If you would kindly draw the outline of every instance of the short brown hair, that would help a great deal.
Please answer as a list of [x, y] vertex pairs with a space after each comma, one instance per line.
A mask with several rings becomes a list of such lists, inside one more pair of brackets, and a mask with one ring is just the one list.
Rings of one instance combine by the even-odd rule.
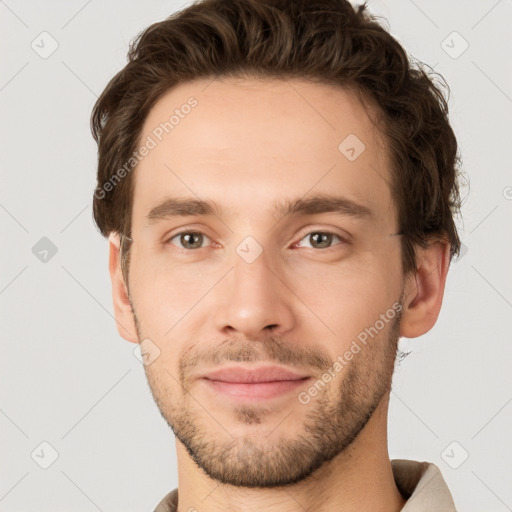
[[[392, 170], [392, 194], [396, 205], [402, 242], [402, 266], [404, 273], [417, 270], [415, 244], [425, 248], [432, 239], [446, 239], [450, 244], [450, 257], [459, 254], [460, 242], [453, 216], [461, 210], [458, 181], [460, 160], [456, 139], [448, 120], [448, 106], [440, 85], [450, 89], [439, 75], [427, 72], [422, 64], [413, 64], [402, 47], [367, 9], [366, 4], [354, 8], [347, 0], [202, 0], [145, 29], [130, 45], [127, 65], [113, 77], [95, 104], [91, 118], [91, 129], [98, 146], [97, 188], [93, 200], [94, 219], [102, 234], [107, 236], [111, 231], [130, 236], [133, 192], [133, 172], [112, 185], [112, 180], [136, 149], [143, 123], [153, 105], [173, 86], [196, 79], [215, 77], [241, 77], [298, 78], [354, 89], [380, 107], [382, 132], [388, 144]], [[441, 85], [435, 83], [434, 75], [441, 79]]]

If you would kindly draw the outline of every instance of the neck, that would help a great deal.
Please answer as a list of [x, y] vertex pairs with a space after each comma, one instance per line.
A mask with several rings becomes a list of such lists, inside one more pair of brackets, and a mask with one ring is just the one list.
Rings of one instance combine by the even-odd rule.
[[220, 483], [210, 478], [195, 464], [182, 444], [177, 439], [178, 476], [179, 480], [177, 512], [197, 511], [202, 512], [223, 512], [227, 510], [239, 512], [257, 511], [266, 512], [304, 512], [304, 510], [314, 510], [318, 512], [359, 512], [363, 511], [382, 512], [398, 512], [403, 508], [405, 501], [396, 487], [387, 448], [387, 409], [389, 397], [380, 404], [358, 437], [346, 450], [327, 462], [307, 478], [295, 484], [267, 489], [257, 488], [237, 487]]

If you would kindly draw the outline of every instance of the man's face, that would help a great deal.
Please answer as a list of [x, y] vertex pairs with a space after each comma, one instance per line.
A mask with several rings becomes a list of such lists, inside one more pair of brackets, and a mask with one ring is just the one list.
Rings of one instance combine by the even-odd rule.
[[[299, 481], [352, 444], [389, 391], [399, 326], [399, 305], [404, 288], [399, 241], [397, 220], [389, 185], [391, 178], [387, 150], [357, 97], [339, 88], [297, 81], [216, 80], [185, 83], [167, 93], [150, 111], [139, 142], [155, 141], [135, 172], [129, 290], [140, 342], [146, 339], [161, 352], [145, 369], [154, 398], [161, 412], [194, 461], [212, 477], [234, 485], [266, 487]], [[232, 367], [253, 370], [277, 366], [291, 371], [302, 380], [248, 384], [247, 376], [215, 375], [211, 372]], [[169, 199], [212, 202], [217, 205], [212, 214], [203, 208], [173, 207]], [[307, 202], [314, 197], [339, 199], [337, 209], [325, 208], [325, 201]], [[174, 113], [179, 111], [168, 134], [161, 127]], [[298, 202], [299, 208], [283, 216], [283, 209]], [[192, 95], [198, 103], [192, 108], [182, 108]]]

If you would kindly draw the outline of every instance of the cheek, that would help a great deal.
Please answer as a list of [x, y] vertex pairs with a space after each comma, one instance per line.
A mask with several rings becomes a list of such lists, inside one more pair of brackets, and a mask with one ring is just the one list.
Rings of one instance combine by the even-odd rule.
[[[399, 297], [400, 289], [399, 256], [388, 247], [378, 251], [362, 250], [335, 261], [321, 261], [308, 257], [296, 256], [287, 260], [277, 260], [271, 265], [273, 272], [287, 285], [275, 287], [276, 299], [291, 307], [305, 329], [310, 329], [318, 335], [335, 336], [338, 341], [351, 337], [362, 329], [374, 323], [393, 303]], [[161, 338], [165, 336], [175, 336], [186, 328], [191, 329], [191, 320], [194, 315], [205, 314], [204, 307], [208, 302], [214, 308], [213, 298], [230, 300], [217, 294], [231, 293], [231, 288], [219, 284], [232, 262], [213, 258], [190, 262], [173, 262], [165, 258], [134, 251], [130, 268], [130, 286], [138, 317], [144, 328], [143, 332]], [[201, 305], [203, 299], [207, 300]]]
[[151, 319], [152, 325], [166, 324], [168, 329], [187, 313], [212, 287], [216, 282], [214, 274], [193, 264], [181, 264], [171, 263], [165, 257], [146, 254], [142, 251], [134, 251], [130, 265], [130, 287], [132, 296], [136, 304], [137, 313], [143, 319]]
[[294, 292], [301, 300], [325, 325], [325, 334], [334, 336], [338, 345], [348, 342], [366, 327], [371, 325], [394, 304], [400, 294], [400, 276], [391, 261], [378, 254], [373, 254], [357, 259], [351, 259], [334, 264], [323, 264], [304, 262], [294, 268], [289, 281]]

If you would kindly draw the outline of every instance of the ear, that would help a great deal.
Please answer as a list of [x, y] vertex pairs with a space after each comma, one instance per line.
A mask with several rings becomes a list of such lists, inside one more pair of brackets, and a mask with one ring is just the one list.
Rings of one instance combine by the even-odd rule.
[[119, 334], [126, 340], [135, 343], [139, 342], [135, 323], [135, 319], [131, 305], [129, 300], [127, 288], [122, 273], [120, 263], [120, 235], [112, 232], [109, 236], [109, 270], [111, 278], [114, 314]]
[[405, 294], [400, 332], [400, 337], [413, 338], [426, 333], [434, 326], [440, 313], [444, 292], [445, 285], [450, 259], [450, 244], [442, 239], [431, 243], [426, 249], [418, 248], [416, 252], [418, 264], [417, 271], [406, 277]]

